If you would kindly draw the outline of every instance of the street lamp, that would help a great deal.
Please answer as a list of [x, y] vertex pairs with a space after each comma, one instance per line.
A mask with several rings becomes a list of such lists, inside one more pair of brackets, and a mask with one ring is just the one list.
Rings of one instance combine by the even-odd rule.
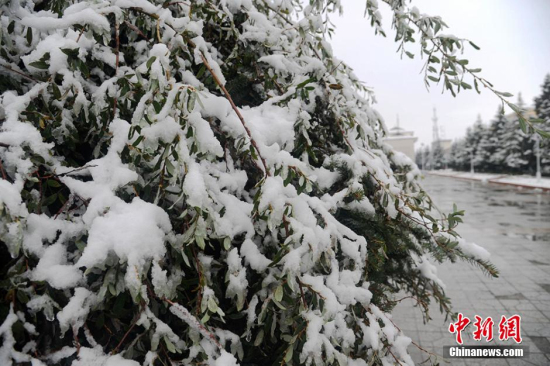
[[474, 158], [473, 149], [471, 149], [470, 152], [470, 164], [471, 162], [470, 166], [471, 170], [470, 168], [470, 172], [473, 176], [474, 172]]
[[535, 144], [536, 162], [536, 178], [539, 182], [541, 178], [540, 165], [540, 138], [538, 134], [535, 134], [534, 136], [535, 140]]

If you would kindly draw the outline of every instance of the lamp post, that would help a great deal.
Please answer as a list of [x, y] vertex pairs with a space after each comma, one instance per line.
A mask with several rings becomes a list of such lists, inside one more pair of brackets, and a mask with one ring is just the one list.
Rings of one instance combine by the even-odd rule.
[[473, 149], [471, 149], [470, 152], [470, 172], [473, 176], [474, 172], [474, 158]]
[[540, 181], [541, 177], [540, 166], [540, 138], [538, 134], [535, 134], [534, 139], [535, 137], [535, 143], [536, 163], [536, 177], [537, 181]]

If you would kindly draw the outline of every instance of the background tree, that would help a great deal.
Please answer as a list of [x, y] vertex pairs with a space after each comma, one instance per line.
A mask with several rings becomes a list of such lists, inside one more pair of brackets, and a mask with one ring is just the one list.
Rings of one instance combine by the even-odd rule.
[[[543, 120], [540, 127], [544, 130], [550, 133], [550, 74], [547, 74], [541, 87], [542, 89], [541, 94], [535, 98], [535, 110], [537, 117]], [[546, 139], [540, 139], [541, 159], [541, 169], [543, 173], [550, 174], [550, 140]]]
[[[524, 171], [528, 171], [531, 167], [533, 152], [533, 142], [531, 139], [531, 135], [517, 129], [518, 119], [513, 117], [507, 120], [504, 126], [504, 131], [502, 135], [502, 143], [503, 155], [505, 156], [504, 163], [508, 172], [515, 173], [519, 173]], [[525, 111], [526, 107], [520, 92], [518, 96], [517, 106], [520, 111]]]
[[431, 170], [435, 170], [444, 169], [446, 166], [446, 158], [443, 152], [440, 141], [433, 141], [431, 150], [429, 153], [429, 161], [428, 165]]
[[488, 158], [488, 170], [501, 173], [506, 171], [505, 165], [506, 155], [506, 151], [503, 146], [504, 137], [504, 133], [506, 130], [507, 123], [501, 107], [499, 107], [497, 112], [490, 124], [488, 131], [489, 138], [488, 140], [487, 149], [490, 155]]
[[422, 165], [426, 163], [425, 162], [424, 160], [426, 155], [423, 154], [426, 152], [426, 148], [422, 145], [417, 149], [415, 149], [415, 162], [417, 166], [419, 169], [423, 169], [426, 168]]
[[474, 166], [479, 170], [486, 170], [489, 168], [487, 163], [491, 154], [490, 149], [490, 144], [488, 130], [483, 123], [480, 115], [479, 114], [472, 130], [472, 135], [467, 139], [473, 147], [473, 156]]

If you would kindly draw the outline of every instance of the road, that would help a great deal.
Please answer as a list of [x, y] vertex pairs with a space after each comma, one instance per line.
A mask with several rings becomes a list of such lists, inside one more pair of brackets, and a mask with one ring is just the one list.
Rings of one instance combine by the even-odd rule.
[[[499, 268], [500, 276], [496, 279], [489, 278], [477, 268], [463, 262], [438, 265], [438, 275], [446, 285], [446, 294], [452, 299], [454, 311], [462, 313], [474, 321], [475, 314], [485, 318], [491, 316], [495, 322], [494, 334], [498, 340], [498, 324], [502, 315], [510, 316], [516, 314], [521, 316], [522, 345], [529, 346], [530, 356], [522, 360], [514, 359], [450, 359], [452, 365], [550, 365], [550, 192], [543, 193], [530, 190], [443, 177], [427, 176], [422, 184], [442, 211], [451, 212], [453, 203], [466, 211], [464, 222], [457, 230], [465, 239], [481, 245], [491, 252], [491, 262]], [[445, 322], [436, 305], [432, 303], [431, 310], [432, 321], [424, 325], [420, 310], [414, 306], [414, 300], [407, 299], [399, 303], [394, 312], [394, 322], [422, 348], [439, 355], [443, 354], [443, 346], [456, 345], [455, 336], [448, 331], [450, 320]], [[430, 356], [411, 345], [408, 349], [417, 365]], [[495, 345], [495, 340], [490, 343], [473, 341], [471, 334], [475, 328], [470, 324], [463, 336], [466, 344]], [[514, 340], [507, 340], [503, 345], [515, 345]], [[441, 365], [449, 364], [442, 360]]]

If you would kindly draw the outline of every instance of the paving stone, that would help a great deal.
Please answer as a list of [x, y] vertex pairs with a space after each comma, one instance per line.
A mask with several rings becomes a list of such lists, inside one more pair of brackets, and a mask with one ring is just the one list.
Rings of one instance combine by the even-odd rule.
[[[461, 312], [473, 321], [475, 314], [484, 317], [491, 316], [495, 322], [493, 335], [498, 339], [498, 323], [501, 316], [517, 314], [522, 317], [521, 328], [524, 343], [531, 351], [529, 358], [524, 360], [512, 359], [452, 359], [450, 364], [441, 361], [441, 365], [550, 365], [549, 355], [550, 325], [550, 227], [547, 220], [550, 215], [550, 195], [540, 196], [541, 205], [537, 207], [533, 194], [528, 191], [486, 191], [491, 188], [466, 185], [450, 181], [457, 194], [448, 195], [448, 189], [442, 189], [430, 195], [440, 208], [451, 207], [454, 202], [467, 213], [465, 223], [456, 229], [464, 238], [484, 246], [491, 254], [491, 260], [499, 269], [500, 277], [492, 280], [476, 268], [462, 262], [437, 264], [438, 275], [446, 285], [446, 293], [451, 299], [454, 311]], [[436, 304], [430, 304], [430, 314], [433, 320], [425, 325], [411, 302], [402, 301], [395, 309], [393, 319], [397, 323], [402, 319], [407, 319], [407, 327], [411, 329], [411, 338], [422, 347], [437, 354], [442, 354], [444, 345], [455, 345], [455, 335], [448, 332], [449, 321], [445, 321]], [[472, 339], [473, 328], [472, 323], [463, 334], [465, 344], [488, 345], [484, 342], [477, 342]], [[498, 210], [488, 204], [487, 196], [495, 203], [504, 200], [521, 202], [521, 206], [498, 206]], [[427, 178], [424, 187], [429, 193], [431, 188], [440, 188], [441, 182]], [[489, 345], [515, 345], [514, 341], [500, 341], [496, 338]], [[418, 363], [425, 359], [422, 354], [415, 351], [413, 360]], [[542, 237], [532, 241], [533, 233]], [[529, 215], [521, 215], [519, 211], [533, 213]], [[507, 226], [500, 225], [507, 222]]]
[[527, 300], [527, 298], [521, 293], [513, 293], [515, 294], [507, 295], [495, 295], [495, 298], [499, 300]]
[[550, 354], [550, 341], [548, 338], [544, 337], [531, 336], [529, 337], [536, 346], [541, 352], [546, 354]]

